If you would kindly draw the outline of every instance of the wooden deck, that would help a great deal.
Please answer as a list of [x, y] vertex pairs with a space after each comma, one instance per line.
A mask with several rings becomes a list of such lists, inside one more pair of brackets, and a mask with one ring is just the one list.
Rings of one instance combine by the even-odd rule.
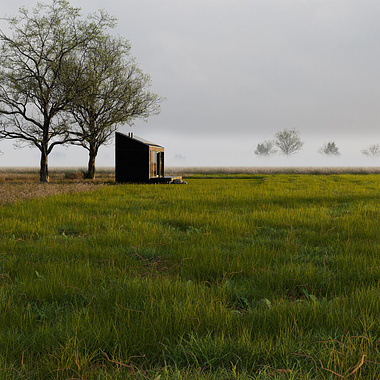
[[148, 183], [157, 184], [167, 184], [171, 183], [175, 180], [179, 180], [182, 181], [182, 176], [163, 176], [165, 177], [160, 177], [150, 178], [150, 182]]

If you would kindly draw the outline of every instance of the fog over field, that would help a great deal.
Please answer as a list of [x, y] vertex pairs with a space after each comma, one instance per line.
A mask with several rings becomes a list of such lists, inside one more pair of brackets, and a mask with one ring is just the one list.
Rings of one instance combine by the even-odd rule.
[[[130, 40], [133, 54], [144, 72], [152, 76], [152, 91], [168, 99], [162, 104], [162, 114], [149, 119], [148, 124], [138, 120], [133, 128], [120, 126], [120, 132], [133, 131], [136, 135], [165, 146], [167, 166], [380, 166], [380, 157], [371, 159], [362, 155], [360, 150], [371, 144], [380, 143], [380, 23], [380, 2], [371, 0], [354, 1], [280, 0], [130, 0], [126, 1], [72, 0], [71, 4], [82, 8], [84, 15], [102, 8], [119, 19], [118, 26], [113, 32]], [[305, 143], [300, 153], [288, 158], [277, 155], [266, 159], [255, 156], [254, 151], [258, 143], [273, 138], [276, 132], [285, 128], [298, 128]], [[35, 149], [14, 150], [12, 142], [1, 141], [0, 148], [4, 153], [0, 158], [0, 166], [39, 166], [39, 151]], [[50, 166], [87, 166], [87, 151], [76, 147], [54, 149], [49, 158]], [[36, 5], [34, 0], [15, 0], [2, 5], [1, 16], [16, 15], [19, 7], [25, 5], [28, 9]], [[108, 167], [114, 164], [114, 149], [112, 145], [100, 149], [96, 165]], [[321, 145], [334, 140], [341, 152], [341, 157], [324, 157], [316, 152]], [[8, 24], [1, 19], [0, 28], [6, 32]]]

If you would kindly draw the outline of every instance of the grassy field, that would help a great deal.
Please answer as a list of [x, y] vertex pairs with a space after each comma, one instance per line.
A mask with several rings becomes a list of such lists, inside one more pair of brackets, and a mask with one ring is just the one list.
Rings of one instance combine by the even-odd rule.
[[[232, 175], [208, 174], [206, 179], [194, 173], [187, 178], [188, 185], [114, 185], [111, 181], [83, 192], [58, 194], [36, 199], [2, 201], [0, 209], [0, 379], [282, 379], [378, 379], [380, 375], [380, 179], [378, 174], [355, 175], [247, 174]], [[9, 185], [5, 179], [0, 186]]]

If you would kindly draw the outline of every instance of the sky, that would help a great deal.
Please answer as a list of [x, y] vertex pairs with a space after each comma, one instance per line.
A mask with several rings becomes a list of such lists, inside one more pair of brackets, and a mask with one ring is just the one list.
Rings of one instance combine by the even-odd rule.
[[[380, 158], [368, 158], [360, 152], [370, 144], [380, 143], [380, 0], [107, 0], [70, 0], [71, 5], [82, 8], [83, 15], [103, 9], [118, 19], [118, 25], [111, 33], [127, 38], [132, 46], [132, 53], [143, 72], [151, 75], [153, 92], [165, 98], [160, 115], [149, 118], [147, 123], [137, 120], [133, 127], [121, 126], [118, 131], [136, 135], [165, 147], [165, 166], [222, 166], [231, 167], [278, 166], [380, 166]], [[278, 155], [267, 158], [258, 157], [254, 153], [257, 144], [274, 138], [275, 133], [286, 128], [294, 128], [300, 131], [304, 146], [298, 154], [288, 158]], [[14, 149], [12, 142], [0, 141], [0, 166], [39, 166], [39, 151], [34, 148]], [[59, 148], [54, 148], [49, 158], [49, 166], [82, 167], [87, 166], [87, 151], [80, 147]], [[20, 5], [32, 9], [37, 2], [33, 0], [14, 0], [1, 5], [0, 15], [17, 15]], [[109, 146], [101, 148], [97, 160], [97, 167], [110, 167], [114, 165], [114, 146], [112, 141]], [[325, 157], [317, 152], [322, 145], [333, 140], [342, 152], [340, 157]], [[0, 29], [6, 30], [7, 23], [0, 20]]]

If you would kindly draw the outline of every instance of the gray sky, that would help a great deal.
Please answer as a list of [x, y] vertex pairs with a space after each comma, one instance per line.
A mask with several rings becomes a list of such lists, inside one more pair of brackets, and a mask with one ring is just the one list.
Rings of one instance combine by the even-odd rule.
[[[134, 128], [120, 127], [121, 132], [133, 131], [137, 135], [165, 146], [167, 166], [269, 166], [273, 165], [330, 166], [379, 166], [380, 159], [369, 159], [360, 154], [361, 149], [380, 140], [380, 1], [375, 0], [124, 0], [72, 0], [71, 4], [82, 8], [84, 15], [102, 8], [119, 19], [118, 26], [114, 32], [130, 40], [133, 53], [143, 71], [152, 76], [152, 90], [168, 100], [162, 104], [162, 112], [145, 123], [137, 121]], [[267, 159], [258, 158], [253, 153], [257, 143], [273, 138], [275, 133], [285, 128], [297, 128], [306, 144], [300, 153], [288, 159], [278, 156]], [[0, 148], [5, 154], [0, 157], [0, 166], [25, 166], [25, 160], [31, 166], [38, 166], [39, 152], [35, 149], [14, 150], [11, 143], [0, 142]], [[87, 152], [76, 147], [54, 149], [50, 157], [50, 166], [87, 166]], [[334, 140], [343, 155], [338, 158], [325, 158], [316, 152], [323, 143]], [[30, 8], [36, 3], [30, 0], [14, 0], [2, 6], [1, 14], [15, 15], [22, 4]], [[113, 145], [100, 151], [96, 166], [114, 166]], [[5, 29], [7, 24], [1, 21], [0, 28]]]

